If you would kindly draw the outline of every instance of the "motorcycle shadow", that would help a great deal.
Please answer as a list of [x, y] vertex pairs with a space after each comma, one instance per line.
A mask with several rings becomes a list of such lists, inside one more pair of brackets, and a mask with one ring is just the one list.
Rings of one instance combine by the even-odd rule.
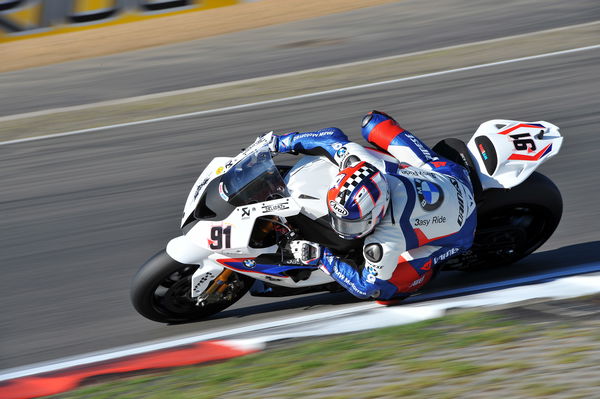
[[[469, 287], [506, 281], [515, 279], [552, 273], [576, 274], [580, 273], [578, 266], [589, 264], [597, 264], [600, 270], [600, 241], [595, 241], [567, 246], [552, 250], [537, 252], [522, 260], [512, 265], [485, 270], [463, 272], [459, 271], [443, 271], [418, 294], [408, 298], [407, 303], [421, 302], [420, 296], [424, 295], [423, 300], [429, 296], [445, 291], [463, 289], [468, 292]], [[347, 292], [306, 294], [292, 297], [276, 298], [258, 298], [247, 295], [231, 309], [226, 310], [202, 320], [204, 321], [255, 316], [266, 314], [272, 315], [277, 312], [293, 317], [302, 312], [317, 308], [330, 308], [341, 305], [363, 302]], [[244, 306], [249, 300], [266, 302]], [[479, 292], [493, 290], [498, 288], [490, 288], [477, 291]], [[292, 316], [291, 311], [299, 312]]]
[[443, 271], [420, 292], [424, 294], [430, 294], [444, 290], [464, 288], [478, 284], [493, 283], [527, 277], [557, 273], [566, 275], [582, 273], [581, 266], [586, 265], [598, 264], [600, 270], [600, 241], [594, 241], [566, 246], [551, 250], [537, 252], [520, 261], [508, 266], [467, 272], [453, 271]]
[[[247, 316], [254, 316], [262, 314], [271, 314], [275, 312], [283, 312], [290, 314], [288, 311], [296, 311], [301, 312], [308, 311], [315, 308], [321, 308], [334, 307], [340, 305], [362, 302], [361, 300], [353, 296], [347, 292], [339, 292], [333, 293], [329, 292], [319, 293], [307, 294], [290, 297], [276, 298], [257, 298], [253, 297], [248, 294], [239, 301], [236, 307], [223, 311], [208, 318], [205, 320], [213, 320], [229, 318], [239, 318]], [[266, 303], [255, 304], [244, 306], [244, 302], [250, 300], [248, 299], [267, 301]]]

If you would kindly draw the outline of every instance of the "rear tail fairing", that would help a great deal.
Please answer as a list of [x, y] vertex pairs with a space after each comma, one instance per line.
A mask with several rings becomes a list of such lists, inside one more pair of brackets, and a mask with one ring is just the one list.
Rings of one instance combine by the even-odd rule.
[[521, 183], [530, 176], [537, 167], [558, 153], [561, 147], [563, 139], [557, 126], [545, 121], [527, 122], [508, 120], [491, 120], [482, 124], [468, 143], [468, 148], [472, 157], [475, 161], [475, 166], [484, 190], [491, 188], [511, 188]]

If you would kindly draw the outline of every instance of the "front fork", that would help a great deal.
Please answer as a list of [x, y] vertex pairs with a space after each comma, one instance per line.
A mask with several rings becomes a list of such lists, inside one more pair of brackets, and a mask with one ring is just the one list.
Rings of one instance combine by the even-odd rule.
[[202, 293], [197, 297], [196, 302], [197, 305], [201, 305], [207, 301], [211, 295], [216, 294], [223, 295], [228, 285], [229, 280], [230, 280], [234, 273], [232, 270], [225, 268]]
[[205, 292], [209, 295], [215, 292], [218, 292], [222, 293], [225, 289], [227, 283], [231, 277], [233, 273], [233, 271], [229, 269], [225, 269], [213, 282], [208, 288]]

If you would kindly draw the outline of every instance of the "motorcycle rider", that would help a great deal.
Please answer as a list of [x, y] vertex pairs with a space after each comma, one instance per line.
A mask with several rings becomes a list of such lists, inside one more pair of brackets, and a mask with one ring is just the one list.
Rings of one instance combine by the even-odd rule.
[[437, 155], [424, 143], [399, 125], [391, 116], [379, 111], [371, 111], [362, 120], [362, 136], [385, 153], [353, 143], [339, 128], [329, 128], [311, 132], [291, 133], [273, 137], [270, 148], [274, 152], [325, 156], [339, 167], [340, 171], [327, 193], [327, 207], [332, 228], [344, 239], [364, 239], [363, 251], [364, 265], [354, 266], [338, 257], [329, 249], [312, 242], [303, 240], [292, 241], [291, 248], [297, 259], [306, 264], [317, 265], [356, 297], [363, 299], [374, 298], [382, 301], [405, 298], [428, 282], [440, 263], [469, 249], [472, 245], [476, 224], [476, 216], [473, 189], [466, 168]]

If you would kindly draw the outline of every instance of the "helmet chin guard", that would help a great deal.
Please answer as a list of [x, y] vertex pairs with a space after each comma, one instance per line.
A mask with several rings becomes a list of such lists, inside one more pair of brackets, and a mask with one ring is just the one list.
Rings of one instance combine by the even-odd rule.
[[327, 196], [327, 203], [331, 224], [334, 230], [344, 239], [353, 239], [363, 237], [371, 232], [384, 216], [389, 202], [389, 188], [384, 176], [372, 165], [363, 161], [340, 171], [335, 182], [329, 190]]

